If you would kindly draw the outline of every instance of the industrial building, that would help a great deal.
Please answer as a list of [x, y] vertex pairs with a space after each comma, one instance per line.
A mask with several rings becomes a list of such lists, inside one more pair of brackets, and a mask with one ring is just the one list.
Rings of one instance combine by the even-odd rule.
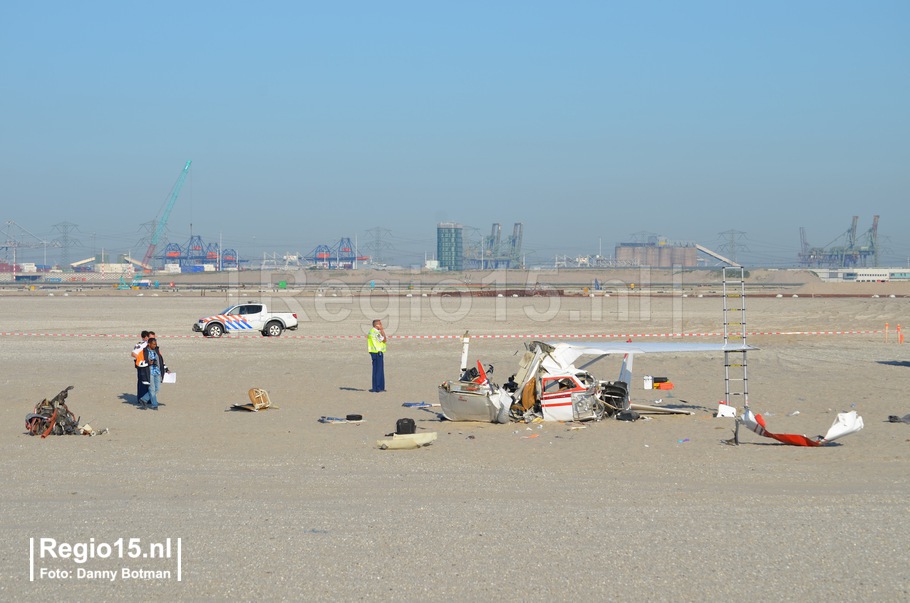
[[698, 247], [693, 243], [670, 242], [665, 239], [652, 239], [644, 243], [618, 243], [615, 248], [615, 260], [617, 265], [624, 266], [648, 266], [661, 268], [682, 267], [694, 267], [698, 266], [697, 257]]
[[461, 271], [464, 269], [464, 250], [463, 233], [464, 227], [460, 224], [448, 222], [437, 224], [437, 259], [440, 270]]
[[868, 282], [898, 282], [910, 281], [910, 268], [845, 268], [823, 269], [811, 269], [821, 279], [826, 282], [855, 282], [859, 283]]

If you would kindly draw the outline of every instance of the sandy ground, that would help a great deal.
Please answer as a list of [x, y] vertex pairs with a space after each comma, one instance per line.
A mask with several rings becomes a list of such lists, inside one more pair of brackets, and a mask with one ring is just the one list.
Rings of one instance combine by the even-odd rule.
[[[670, 600], [907, 600], [910, 595], [910, 425], [887, 423], [887, 416], [909, 414], [910, 345], [894, 344], [894, 325], [909, 322], [907, 298], [848, 299], [766, 298], [748, 299], [749, 330], [758, 332], [873, 331], [843, 335], [772, 334], [750, 337], [749, 386], [753, 410], [765, 413], [772, 431], [824, 434], [838, 411], [857, 409], [867, 427], [836, 446], [813, 449], [787, 447], [745, 432], [739, 447], [725, 445], [734, 424], [710, 415], [724, 394], [722, 357], [681, 354], [637, 357], [634, 399], [687, 406], [696, 414], [625, 423], [610, 420], [571, 432], [561, 423], [530, 426], [440, 422], [433, 413], [401, 407], [403, 402], [436, 401], [438, 383], [456, 376], [461, 339], [410, 339], [411, 335], [506, 335], [639, 334], [718, 332], [722, 318], [719, 298], [565, 298], [523, 299], [285, 298], [304, 319], [299, 331], [277, 338], [250, 336], [209, 340], [190, 332], [191, 323], [230, 304], [227, 297], [135, 292], [109, 297], [66, 294], [0, 297], [1, 464], [3, 469], [0, 598], [191, 600]], [[135, 376], [128, 354], [142, 328], [155, 329], [178, 384], [163, 387], [161, 411], [143, 411], [134, 404]], [[69, 407], [107, 435], [39, 438], [24, 435], [23, 420], [36, 402], [74, 384]], [[35, 580], [30, 582], [30, 539], [70, 543], [123, 543], [123, 552], [85, 561], [35, 557]], [[384, 318], [392, 339], [387, 359], [388, 393], [369, 394], [369, 360], [363, 334], [373, 316]], [[378, 451], [374, 442], [407, 415], [440, 437], [431, 447], [411, 451]], [[470, 356], [496, 365], [494, 380], [503, 381], [513, 372], [524, 338], [476, 338]], [[244, 402], [249, 387], [264, 387], [280, 409], [259, 413], [224, 412], [227, 406]], [[171, 538], [171, 559], [128, 558], [131, 537], [144, 553]], [[672, 392], [643, 391], [640, 376], [667, 375], [677, 386]], [[321, 425], [320, 415], [364, 414], [363, 424]], [[122, 578], [122, 569], [171, 572], [170, 578]], [[615, 378], [619, 363], [607, 358], [591, 368], [603, 378]], [[115, 570], [116, 580], [78, 576], [80, 570]], [[177, 581], [176, 539], [181, 545], [181, 581]], [[41, 576], [40, 569], [71, 572], [67, 577]], [[891, 324], [889, 344], [881, 331]]]

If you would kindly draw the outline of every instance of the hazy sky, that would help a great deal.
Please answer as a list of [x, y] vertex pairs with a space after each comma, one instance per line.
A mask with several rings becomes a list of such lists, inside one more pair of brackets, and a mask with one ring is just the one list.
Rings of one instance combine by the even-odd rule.
[[246, 256], [311, 250], [345, 236], [366, 244], [374, 227], [388, 229], [400, 262], [418, 262], [435, 252], [436, 222], [453, 220], [487, 233], [492, 223], [525, 223], [524, 246], [533, 259], [546, 260], [556, 254], [598, 253], [644, 232], [719, 248], [725, 231], [746, 232], [738, 259], [766, 265], [793, 264], [799, 249], [799, 226], [805, 226], [811, 245], [827, 245], [847, 230], [854, 214], [863, 233], [879, 213], [883, 265], [906, 265], [910, 256], [910, 3], [905, 0], [554, 2], [517, 1], [309, 2], [36, 2], [6, 2], [0, 10], [0, 193], [3, 228], [10, 219], [45, 240], [61, 236], [54, 224], [72, 222], [83, 248], [72, 255], [88, 258], [94, 246], [141, 255], [142, 226], [158, 214], [187, 159], [194, 165], [168, 222], [170, 240], [183, 243], [192, 232]]

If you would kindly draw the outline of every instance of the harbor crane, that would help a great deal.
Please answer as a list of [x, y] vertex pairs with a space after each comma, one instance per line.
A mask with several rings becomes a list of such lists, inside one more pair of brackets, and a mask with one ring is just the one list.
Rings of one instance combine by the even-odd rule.
[[857, 231], [859, 216], [853, 216], [850, 228], [836, 239], [824, 247], [813, 247], [809, 245], [805, 228], [800, 227], [800, 251], [799, 255], [800, 263], [805, 266], [840, 268], [846, 268], [867, 265], [868, 259], [872, 260], [874, 266], [878, 266], [878, 231], [879, 215], [874, 215], [871, 228], [858, 236]]
[[172, 189], [166, 203], [160, 219], [157, 222], [142, 263], [144, 270], [151, 271], [151, 262], [155, 253], [158, 243], [166, 227], [167, 222], [172, 209], [179, 195], [191, 165], [191, 159], [186, 164], [179, 176]]

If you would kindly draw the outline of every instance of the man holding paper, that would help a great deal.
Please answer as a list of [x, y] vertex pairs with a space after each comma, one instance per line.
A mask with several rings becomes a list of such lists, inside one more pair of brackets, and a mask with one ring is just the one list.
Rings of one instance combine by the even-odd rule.
[[156, 338], [150, 337], [145, 348], [140, 351], [137, 357], [137, 366], [140, 371], [142, 381], [148, 383], [148, 391], [140, 400], [143, 404], [148, 403], [153, 410], [157, 410], [159, 405], [157, 396], [163, 376], [169, 372], [158, 347]]

